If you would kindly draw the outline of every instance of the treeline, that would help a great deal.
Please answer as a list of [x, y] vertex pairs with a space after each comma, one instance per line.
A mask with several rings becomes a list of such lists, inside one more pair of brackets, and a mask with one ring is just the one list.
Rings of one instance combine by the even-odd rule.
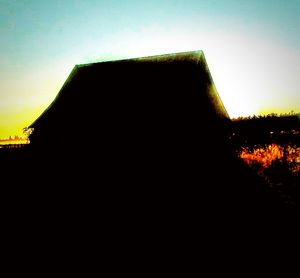
[[269, 144], [273, 143], [282, 144], [300, 144], [300, 114], [291, 113], [278, 115], [278, 114], [273, 113], [268, 115], [258, 116], [244, 117], [240, 117], [231, 121], [230, 126], [229, 136], [233, 144], [237, 146], [252, 146], [264, 144]]

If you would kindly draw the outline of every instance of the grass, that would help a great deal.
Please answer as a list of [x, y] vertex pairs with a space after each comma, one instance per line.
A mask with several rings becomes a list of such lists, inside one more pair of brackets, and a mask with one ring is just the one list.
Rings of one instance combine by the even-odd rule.
[[250, 167], [259, 175], [265, 179], [271, 187], [275, 190], [288, 202], [298, 206], [300, 205], [300, 147], [295, 145], [266, 144], [255, 148], [251, 148], [243, 147], [237, 151], [238, 154], [246, 163]]
[[300, 207], [300, 127], [299, 114], [280, 115], [272, 114], [266, 116], [256, 117], [240, 118], [234, 121], [231, 128], [230, 139], [239, 157], [244, 160], [247, 165], [267, 181], [270, 187], [278, 192], [284, 198], [286, 202], [292, 203]]

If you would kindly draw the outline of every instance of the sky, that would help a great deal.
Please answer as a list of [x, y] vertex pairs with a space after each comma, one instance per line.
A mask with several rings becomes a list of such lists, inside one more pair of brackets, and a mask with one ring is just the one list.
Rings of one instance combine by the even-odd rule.
[[75, 64], [194, 50], [203, 50], [215, 84], [230, 117], [246, 116], [257, 114], [300, 112], [300, 32], [300, 0], [246, 0], [209, 0], [157, 0], [151, 1], [121, 0], [60, 0], [39, 1], [35, 0], [0, 0], [0, 138], [16, 135], [22, 135], [22, 129], [30, 124], [43, 112], [56, 96]]

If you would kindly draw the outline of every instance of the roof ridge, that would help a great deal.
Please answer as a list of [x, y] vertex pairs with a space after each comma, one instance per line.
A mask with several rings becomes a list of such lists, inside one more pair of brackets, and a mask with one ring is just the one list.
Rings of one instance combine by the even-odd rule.
[[163, 56], [167, 57], [181, 55], [192, 54], [199, 54], [199, 60], [202, 54], [203, 56], [203, 51], [201, 50], [195, 50], [191, 51], [187, 51], [170, 53], [169, 53], [153, 55], [138, 57], [134, 57], [115, 59], [116, 60], [112, 59], [95, 62], [90, 63], [78, 64], [76, 65], [78, 68], [95, 65], [96, 64], [104, 63], [117, 62], [123, 62], [131, 60], [141, 60], [155, 58], [163, 57]]

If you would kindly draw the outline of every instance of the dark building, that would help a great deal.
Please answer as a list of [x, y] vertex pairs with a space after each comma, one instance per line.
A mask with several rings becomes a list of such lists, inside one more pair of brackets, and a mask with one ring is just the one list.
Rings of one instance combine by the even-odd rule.
[[[242, 213], [250, 214], [262, 214], [274, 209], [273, 198], [268, 195], [266, 187], [262, 181], [252, 173], [236, 158], [227, 141], [226, 128], [230, 120], [215, 87], [202, 51], [196, 51], [164, 55], [75, 66], [69, 77], [53, 102], [39, 118], [30, 127], [35, 130], [30, 136], [30, 147], [35, 154], [33, 161], [35, 173], [55, 184], [58, 176], [65, 186], [69, 183], [74, 193], [74, 184], [81, 184], [75, 187], [88, 199], [97, 196], [111, 201], [126, 210], [132, 207], [134, 213], [157, 211], [184, 211], [196, 213], [200, 206], [207, 213], [226, 216]], [[89, 137], [96, 132], [100, 140], [95, 143]], [[70, 192], [63, 186], [57, 186], [58, 192]], [[76, 134], [80, 140], [69, 140]]]
[[73, 70], [56, 98], [48, 108], [31, 126], [36, 132], [30, 137], [33, 144], [43, 144], [50, 141], [51, 145], [56, 144], [63, 137], [76, 134], [85, 136], [97, 132], [101, 135], [104, 131], [112, 133], [119, 131], [120, 141], [125, 139], [125, 134], [132, 136], [147, 132], [152, 133], [159, 129], [166, 130], [177, 126], [177, 130], [186, 125], [196, 124], [195, 129], [198, 129], [201, 121], [201, 128], [215, 129], [215, 123], [228, 119], [228, 115], [220, 99], [210, 74], [202, 51], [172, 54], [125, 60], [103, 62], [99, 63], [75, 66]]

